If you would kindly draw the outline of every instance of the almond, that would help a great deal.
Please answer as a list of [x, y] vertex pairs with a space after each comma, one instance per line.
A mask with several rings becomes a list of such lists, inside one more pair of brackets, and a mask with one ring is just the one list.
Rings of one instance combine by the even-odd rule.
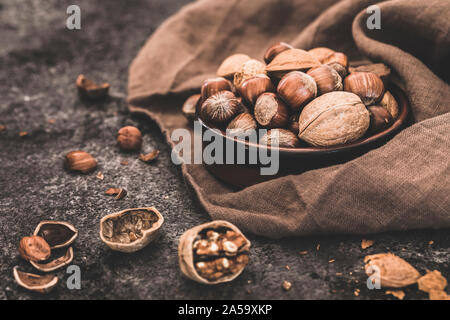
[[320, 61], [312, 55], [306, 51], [299, 49], [289, 49], [278, 54], [266, 68], [266, 71], [271, 72], [289, 71], [298, 70], [305, 70], [320, 65]]

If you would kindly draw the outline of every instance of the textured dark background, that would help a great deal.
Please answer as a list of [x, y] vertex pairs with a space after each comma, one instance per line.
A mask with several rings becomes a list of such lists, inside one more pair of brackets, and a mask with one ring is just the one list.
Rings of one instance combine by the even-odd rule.
[[[82, 12], [82, 31], [70, 31], [65, 28], [66, 7], [73, 2], [57, 0], [4, 0], [0, 5], [0, 124], [7, 125], [7, 130], [0, 133], [0, 299], [48, 298], [53, 299], [395, 299], [383, 290], [368, 291], [363, 267], [364, 255], [390, 251], [404, 258], [424, 273], [426, 269], [438, 269], [448, 278], [450, 274], [449, 252], [450, 236], [448, 230], [393, 233], [368, 236], [376, 242], [370, 249], [361, 250], [361, 237], [340, 236], [288, 239], [276, 241], [250, 236], [253, 244], [251, 263], [240, 277], [231, 283], [210, 287], [197, 284], [183, 277], [178, 268], [177, 253], [178, 237], [189, 228], [207, 221], [208, 217], [187, 192], [179, 168], [170, 162], [170, 151], [157, 126], [146, 118], [133, 116], [127, 113], [126, 102], [127, 67], [148, 36], [169, 16], [177, 11], [186, 1], [178, 0], [131, 0], [76, 1]], [[31, 234], [37, 224], [44, 219], [68, 220], [79, 229], [79, 237], [75, 244], [75, 264], [81, 267], [82, 290], [70, 290], [66, 288], [67, 275], [64, 270], [56, 271], [61, 281], [52, 293], [46, 296], [28, 292], [14, 282], [11, 271], [16, 264], [26, 272], [34, 269], [18, 256], [17, 247], [21, 237]], [[99, 218], [109, 213], [137, 206], [156, 206], [166, 218], [163, 235], [157, 242], [134, 254], [123, 254], [109, 250], [98, 238]], [[121, 154], [115, 144], [115, 132], [123, 125], [137, 125], [144, 133], [144, 152], [156, 148], [162, 150], [159, 159], [151, 165], [140, 162], [135, 154]], [[111, 98], [102, 103], [89, 104], [78, 100], [74, 84], [79, 73], [111, 83]], [[85, 175], [68, 174], [62, 167], [62, 159], [67, 152], [77, 149], [88, 151], [99, 160], [99, 170], [106, 178], [102, 181], [95, 178], [95, 174]], [[117, 201], [103, 194], [108, 187], [125, 187], [129, 193], [125, 199]], [[407, 299], [424, 299], [428, 297], [414, 285], [405, 289]], [[284, 292], [280, 286], [285, 279], [294, 284], [290, 292]], [[23, 138], [17, 134], [26, 130], [29, 134]], [[129, 160], [129, 166], [120, 165], [121, 160]], [[309, 251], [305, 256], [298, 253], [305, 250]]]

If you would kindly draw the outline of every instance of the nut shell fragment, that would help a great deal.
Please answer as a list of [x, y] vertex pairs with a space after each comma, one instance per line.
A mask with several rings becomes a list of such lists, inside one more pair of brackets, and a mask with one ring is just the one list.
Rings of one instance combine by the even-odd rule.
[[352, 142], [362, 137], [366, 132], [369, 127], [370, 121], [370, 116], [368, 111], [358, 96], [348, 92], [335, 91], [323, 95], [315, 99], [306, 106], [301, 113], [299, 119], [299, 138], [314, 146], [333, 146]]
[[266, 74], [266, 68], [265, 64], [257, 60], [253, 59], [251, 59], [242, 64], [238, 71], [235, 73], [233, 82], [237, 90], [238, 89], [239, 90], [242, 83], [244, 81], [257, 75], [262, 74]]
[[159, 236], [160, 229], [164, 221], [164, 219], [160, 212], [154, 207], [147, 207], [145, 208], [133, 208], [110, 214], [102, 218], [100, 222], [100, 238], [107, 246], [114, 250], [128, 253], [137, 251], [145, 247]]
[[98, 84], [91, 80], [87, 78], [82, 74], [77, 77], [76, 83], [80, 96], [87, 99], [92, 100], [96, 100], [101, 99], [107, 96], [110, 87], [109, 83]]
[[47, 263], [39, 263], [32, 261], [30, 261], [31, 265], [36, 268], [36, 269], [44, 272], [48, 272], [56, 270], [71, 263], [74, 257], [73, 251], [73, 247], [69, 247], [64, 255], [51, 261]]
[[377, 273], [379, 269], [379, 272], [381, 285], [382, 287], [401, 288], [415, 283], [420, 278], [420, 274], [416, 269], [403, 259], [391, 253], [383, 253], [381, 254], [369, 255], [364, 258], [366, 275], [370, 276]]
[[[239, 246], [239, 252], [246, 253], [249, 251], [251, 245], [250, 241], [246, 238], [238, 228], [232, 224], [226, 221], [217, 220], [197, 226], [188, 230], [181, 236], [178, 249], [180, 269], [185, 276], [197, 282], [210, 285], [232, 281], [240, 275], [248, 262], [248, 257], [246, 254], [242, 254], [237, 257], [238, 260], [242, 260], [240, 267], [231, 274], [223, 274], [220, 278], [211, 281], [203, 277], [197, 272], [196, 267], [203, 267], [202, 263], [203, 261], [195, 263], [194, 256], [194, 243], [202, 231], [210, 229], [215, 230], [222, 228], [225, 228], [238, 235], [242, 242]], [[226, 267], [227, 262], [222, 258], [218, 259], [223, 263], [223, 267]], [[211, 247], [208, 249], [210, 250], [217, 249]], [[228, 250], [232, 250], [231, 246]]]
[[442, 291], [446, 288], [447, 284], [447, 281], [438, 270], [433, 270], [435, 271], [430, 271], [425, 275], [421, 277], [417, 280], [419, 290], [430, 293], [432, 290]]
[[42, 237], [49, 244], [52, 249], [62, 248], [70, 245], [74, 242], [78, 235], [78, 230], [71, 224], [67, 222], [61, 221], [43, 221], [38, 224], [33, 234]]
[[23, 272], [18, 270], [17, 265], [13, 270], [13, 274], [16, 281], [19, 285], [29, 290], [35, 291], [41, 293], [47, 293], [51, 291], [55, 287], [58, 282], [58, 277], [51, 275], [40, 275], [29, 273]]

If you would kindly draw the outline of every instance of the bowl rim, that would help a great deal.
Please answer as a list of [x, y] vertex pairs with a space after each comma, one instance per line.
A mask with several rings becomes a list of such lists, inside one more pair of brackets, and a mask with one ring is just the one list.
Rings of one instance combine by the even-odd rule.
[[[388, 88], [385, 90], [390, 92], [393, 95], [397, 102], [399, 107], [399, 115], [392, 125], [383, 131], [373, 135], [368, 136], [348, 144], [341, 145], [330, 147], [311, 147], [291, 148], [281, 147], [277, 148], [280, 153], [287, 154], [297, 154], [318, 155], [354, 149], [354, 148], [369, 145], [382, 139], [399, 130], [406, 121], [409, 115], [409, 104], [405, 94], [399, 87], [393, 84], [389, 84]], [[270, 149], [273, 147], [254, 143], [233, 137], [227, 136], [224, 131], [217, 128], [211, 127], [196, 115], [196, 120], [200, 122], [202, 126], [207, 129], [212, 130], [226, 139], [230, 141], [234, 141], [236, 143], [243, 144], [247, 147]]]

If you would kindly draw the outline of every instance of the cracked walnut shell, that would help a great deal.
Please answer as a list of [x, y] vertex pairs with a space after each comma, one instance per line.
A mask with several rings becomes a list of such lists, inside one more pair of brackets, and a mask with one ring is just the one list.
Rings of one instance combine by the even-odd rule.
[[366, 132], [370, 124], [370, 116], [369, 112], [358, 96], [352, 93], [337, 91], [325, 94], [315, 99], [306, 106], [301, 113], [299, 119], [299, 138], [314, 146], [325, 147], [339, 145], [352, 142], [362, 137]]
[[146, 208], [136, 208], [128, 209], [115, 213], [110, 214], [102, 218], [100, 222], [100, 238], [107, 246], [114, 250], [128, 253], [137, 251], [143, 248], [158, 237], [160, 229], [164, 221], [163, 217], [157, 209], [152, 207]]
[[249, 260], [248, 255], [251, 243], [236, 226], [226, 221], [217, 220], [197, 226], [187, 231], [181, 236], [178, 249], [180, 269], [185, 276], [197, 282], [210, 285], [232, 281], [242, 273]]

